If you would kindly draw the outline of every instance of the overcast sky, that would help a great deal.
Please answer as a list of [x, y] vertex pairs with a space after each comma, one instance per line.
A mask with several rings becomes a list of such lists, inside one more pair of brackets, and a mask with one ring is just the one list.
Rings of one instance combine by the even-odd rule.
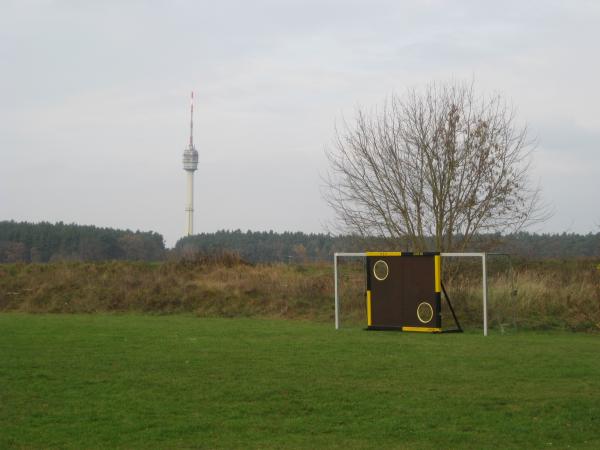
[[474, 79], [480, 92], [501, 92], [517, 107], [519, 118], [539, 140], [532, 179], [542, 187], [544, 200], [555, 208], [554, 218], [532, 231], [598, 232], [600, 219], [600, 1], [535, 2], [433, 1], [150, 1], [47, 1], [0, 0], [0, 220], [59, 221], [123, 228], [159, 231], [171, 246], [184, 233], [185, 178], [181, 158], [188, 139], [189, 90], [197, 91], [195, 141], [200, 156], [195, 188], [195, 232], [238, 229], [320, 232], [333, 216], [322, 198], [320, 176], [327, 168], [322, 149], [332, 141], [334, 121], [351, 116], [358, 105], [369, 108], [381, 103], [387, 95], [435, 81]]

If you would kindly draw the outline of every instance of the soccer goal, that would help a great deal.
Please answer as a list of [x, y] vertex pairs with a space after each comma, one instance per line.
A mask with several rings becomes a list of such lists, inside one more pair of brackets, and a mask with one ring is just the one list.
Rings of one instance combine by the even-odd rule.
[[339, 260], [343, 258], [362, 262], [365, 290], [365, 312], [367, 328], [372, 330], [393, 329], [408, 331], [443, 332], [441, 321], [442, 292], [444, 294], [457, 328], [449, 331], [462, 331], [442, 282], [442, 258], [477, 258], [481, 260], [482, 285], [483, 335], [488, 336], [488, 326], [487, 302], [488, 298], [487, 265], [487, 253], [447, 253], [425, 252], [421, 253], [403, 252], [369, 252], [359, 253], [337, 252], [334, 256], [334, 284], [335, 328], [339, 329], [341, 325], [340, 309]]

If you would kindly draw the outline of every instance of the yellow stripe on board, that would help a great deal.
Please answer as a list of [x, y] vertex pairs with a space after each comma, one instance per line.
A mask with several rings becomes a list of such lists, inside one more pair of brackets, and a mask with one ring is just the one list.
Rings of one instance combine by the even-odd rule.
[[432, 333], [441, 332], [442, 330], [441, 328], [437, 328], [419, 327], [409, 327], [405, 326], [407, 327], [402, 327], [402, 331], [424, 332], [428, 332]]
[[437, 254], [434, 258], [435, 274], [435, 292], [437, 293], [441, 292], [441, 256]]
[[371, 291], [367, 290], [366, 302], [367, 312], [367, 325], [370, 326], [372, 325], [372, 317], [371, 298]]
[[400, 256], [403, 254], [400, 252], [366, 252], [366, 256]]

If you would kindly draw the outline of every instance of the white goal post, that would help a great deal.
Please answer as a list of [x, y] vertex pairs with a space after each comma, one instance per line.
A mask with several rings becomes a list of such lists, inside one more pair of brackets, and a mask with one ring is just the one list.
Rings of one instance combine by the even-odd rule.
[[[488, 290], [487, 287], [487, 253], [478, 253], [468, 252], [466, 253], [440, 253], [441, 257], [477, 257], [482, 259], [482, 291], [483, 313], [483, 335], [488, 336], [487, 303]], [[335, 314], [335, 329], [339, 329], [340, 325], [340, 307], [338, 289], [338, 257], [347, 257], [351, 258], [356, 257], [365, 258], [368, 253], [359, 253], [337, 252], [334, 255], [334, 292]]]

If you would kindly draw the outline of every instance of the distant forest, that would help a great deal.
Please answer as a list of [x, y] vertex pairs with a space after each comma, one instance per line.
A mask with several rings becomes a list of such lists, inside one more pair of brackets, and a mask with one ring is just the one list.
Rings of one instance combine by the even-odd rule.
[[163, 259], [165, 255], [164, 241], [162, 235], [154, 232], [144, 232], [87, 226], [59, 223], [53, 224], [46, 222], [34, 223], [7, 221], [0, 221], [0, 262], [48, 262], [65, 260], [88, 261], [115, 260], [141, 260], [150, 261]]
[[[185, 257], [199, 253], [233, 252], [252, 263], [289, 262], [304, 262], [330, 260], [335, 251], [361, 252], [368, 250], [410, 250], [401, 244], [389, 242], [380, 238], [362, 238], [354, 236], [333, 236], [329, 234], [310, 234], [299, 232], [257, 232], [236, 230], [232, 231], [224, 230], [213, 233], [204, 233], [180, 239], [173, 249], [165, 249], [163, 236], [154, 232], [144, 232], [59, 223], [53, 224], [45, 222], [35, 224], [26, 222], [0, 221], [0, 263], [23, 262], [130, 260], [158, 261], [170, 258]], [[494, 235], [480, 236], [470, 250], [503, 252], [530, 259], [600, 257], [600, 233], [582, 235], [570, 233], [554, 234], [542, 234], [520, 233], [506, 236]]]
[[[334, 252], [357, 252], [385, 250], [392, 251], [406, 251], [410, 249], [401, 244], [393, 243], [381, 238], [363, 238], [355, 236], [334, 236], [327, 234], [308, 234], [300, 232], [244, 232], [240, 230], [230, 231], [223, 230], [215, 233], [204, 233], [180, 239], [173, 250], [178, 255], [198, 252], [209, 253], [221, 251], [233, 251], [249, 262], [271, 262], [275, 261], [286, 262], [301, 262], [319, 260], [330, 260]], [[541, 234], [519, 233], [506, 236], [496, 235], [480, 236], [469, 250], [509, 253], [520, 257], [536, 259], [590, 257], [600, 257], [600, 233], [583, 235], [569, 233], [557, 234]]]

